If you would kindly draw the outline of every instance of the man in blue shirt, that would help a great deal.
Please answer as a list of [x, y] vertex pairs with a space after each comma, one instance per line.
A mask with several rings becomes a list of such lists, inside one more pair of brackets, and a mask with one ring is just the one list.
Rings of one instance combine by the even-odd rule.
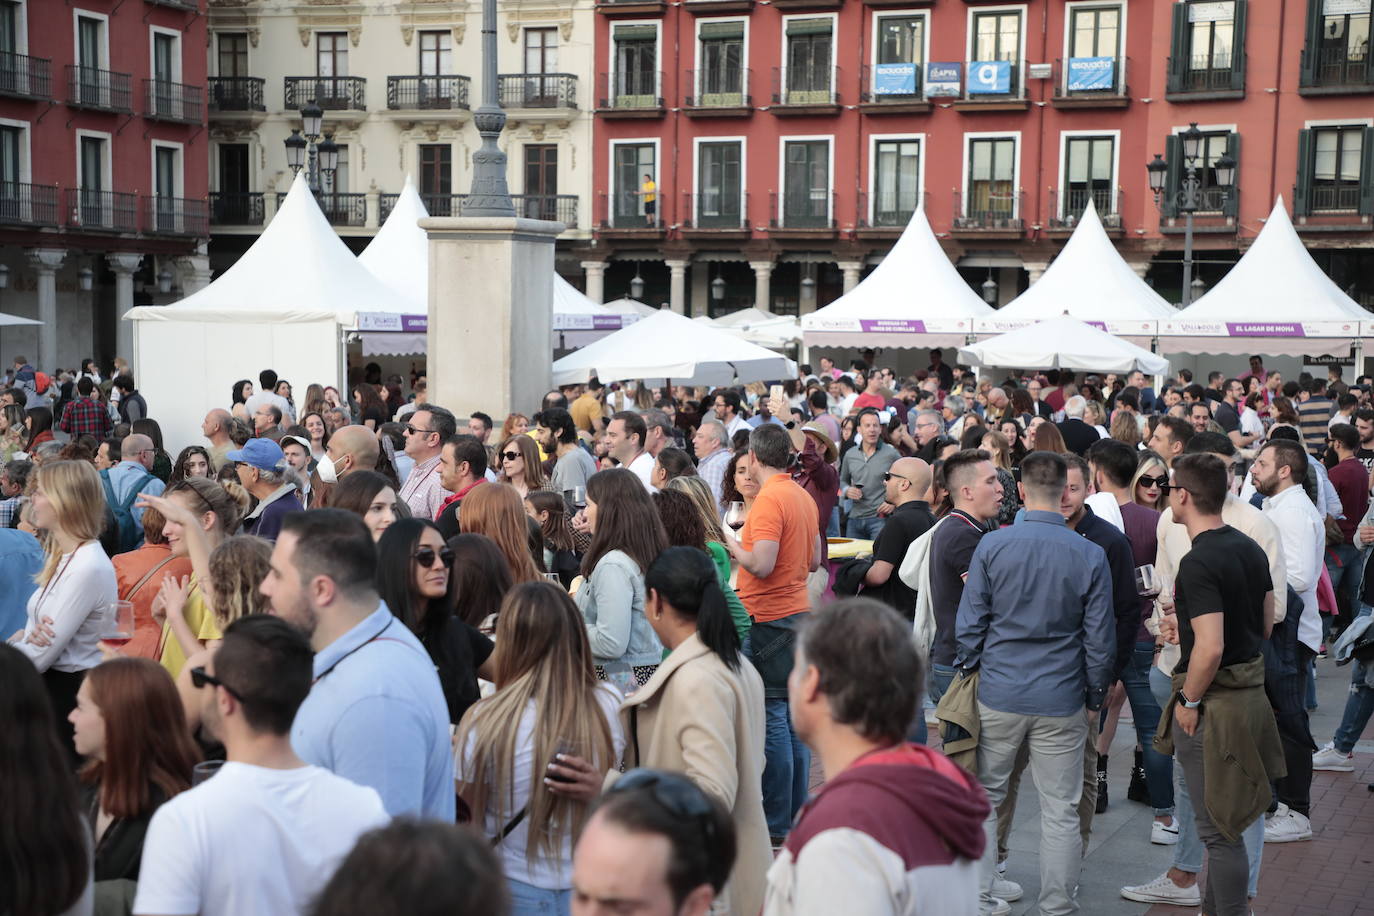
[[[1016, 758], [1023, 744], [1028, 745], [1030, 764], [1040, 797], [1042, 842], [1040, 911], [1048, 916], [1065, 916], [1079, 910], [1073, 894], [1083, 854], [1076, 808], [1082, 796], [1084, 750], [1089, 728], [1112, 680], [1116, 649], [1111, 577], [1103, 549], [1068, 529], [1060, 509], [1068, 474], [1066, 461], [1058, 454], [1037, 451], [1023, 459], [1021, 487], [1026, 513], [1023, 523], [984, 535], [975, 551], [957, 615], [958, 668], [965, 674], [980, 669], [978, 775], [995, 809], [1006, 796]], [[995, 873], [997, 816], [993, 812], [985, 823], [987, 842], [982, 863], [981, 908], [992, 909], [991, 885]], [[1028, 562], [1031, 557], [1049, 558], [1042, 562]]]
[[321, 509], [286, 515], [272, 554], [269, 572], [260, 589], [271, 602], [271, 612], [304, 630], [315, 650], [313, 687], [295, 717], [290, 738], [295, 752], [303, 759], [378, 792], [389, 815], [409, 814], [448, 821], [455, 819], [454, 774], [447, 707], [433, 662], [414, 634], [388, 610], [375, 591], [376, 551], [370, 534], [359, 516], [343, 510]]
[[18, 529], [0, 528], [0, 639], [7, 638], [25, 626], [27, 603], [36, 586], [35, 577], [43, 565], [44, 555], [42, 548], [33, 534]]
[[[111, 509], [130, 502], [130, 498], [135, 491], [152, 496], [162, 496], [166, 485], [150, 473], [156, 457], [156, 449], [151, 437], [141, 434], [132, 434], [122, 439], [121, 452], [122, 460], [108, 471], [115, 502]], [[130, 512], [141, 529], [143, 508], [135, 498], [130, 505]]]

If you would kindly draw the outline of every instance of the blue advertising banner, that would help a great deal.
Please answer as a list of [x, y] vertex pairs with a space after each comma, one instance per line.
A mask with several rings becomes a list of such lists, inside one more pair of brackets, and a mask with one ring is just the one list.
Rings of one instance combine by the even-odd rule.
[[1069, 58], [1067, 89], [1073, 91], [1110, 90], [1114, 89], [1115, 59], [1110, 57]]
[[888, 63], [873, 65], [873, 94], [878, 96], [889, 95], [901, 95], [908, 96], [916, 94], [916, 63]]
[[925, 92], [926, 97], [949, 96], [958, 96], [961, 90], [962, 63], [958, 62], [928, 62], [926, 71]]
[[1010, 92], [1011, 63], [1007, 61], [975, 61], [970, 64], [968, 79], [968, 94], [1004, 94]]

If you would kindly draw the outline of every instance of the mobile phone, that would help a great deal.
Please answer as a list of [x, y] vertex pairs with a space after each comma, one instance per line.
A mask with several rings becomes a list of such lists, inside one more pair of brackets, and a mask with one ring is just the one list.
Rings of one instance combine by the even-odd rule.
[[770, 386], [769, 393], [770, 399], [777, 400], [785, 398], [785, 393], [784, 386], [780, 384], [774, 384]]
[[546, 767], [546, 775], [549, 780], [562, 784], [572, 784], [575, 780], [564, 777], [552, 769], [555, 765], [560, 765], [558, 759], [559, 755], [571, 755], [573, 751], [572, 744], [564, 740], [559, 740], [553, 753]]

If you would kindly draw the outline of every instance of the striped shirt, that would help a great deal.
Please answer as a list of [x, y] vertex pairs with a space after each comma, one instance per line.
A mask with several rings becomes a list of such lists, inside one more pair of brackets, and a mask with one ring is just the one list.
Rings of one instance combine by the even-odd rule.
[[1328, 427], [1334, 408], [1333, 402], [1325, 396], [1313, 396], [1296, 406], [1300, 419], [1300, 426], [1306, 447], [1311, 454], [1318, 455], [1325, 450], [1328, 432]]

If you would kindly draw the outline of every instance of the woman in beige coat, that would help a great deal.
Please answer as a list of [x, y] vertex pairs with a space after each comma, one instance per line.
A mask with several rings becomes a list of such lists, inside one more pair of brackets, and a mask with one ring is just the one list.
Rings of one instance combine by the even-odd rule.
[[710, 556], [692, 547], [671, 547], [659, 555], [646, 572], [645, 613], [660, 640], [671, 652], [649, 681], [622, 704], [621, 713], [627, 739], [625, 766], [681, 771], [730, 809], [737, 834], [738, 855], [723, 899], [734, 916], [754, 916], [761, 911], [771, 853], [762, 803], [765, 722], [763, 684], [756, 670], [741, 656], [738, 638]]

